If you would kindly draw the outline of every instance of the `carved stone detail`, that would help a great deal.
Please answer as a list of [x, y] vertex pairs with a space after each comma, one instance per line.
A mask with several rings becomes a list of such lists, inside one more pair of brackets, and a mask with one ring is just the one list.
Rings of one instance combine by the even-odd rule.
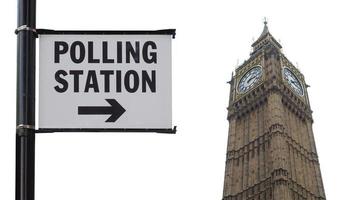
[[[230, 97], [227, 118], [229, 122], [229, 129], [223, 197], [224, 200], [325, 200], [325, 194], [322, 181], [312, 128], [312, 113], [309, 103], [307, 91], [305, 87], [303, 96], [298, 95], [288, 86], [283, 77], [282, 68], [286, 66], [297, 76], [304, 86], [307, 85], [302, 74], [285, 56], [281, 51], [281, 46], [268, 31], [268, 27], [264, 27], [263, 33], [253, 45], [254, 49], [249, 59], [237, 68], [230, 82]], [[255, 65], [261, 65], [263, 70], [262, 78], [246, 93], [237, 93], [236, 89], [238, 82], [245, 73]]]

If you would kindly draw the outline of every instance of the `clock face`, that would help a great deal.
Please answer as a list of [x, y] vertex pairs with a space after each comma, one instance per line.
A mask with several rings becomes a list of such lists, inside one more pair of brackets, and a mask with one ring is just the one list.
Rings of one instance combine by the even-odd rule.
[[298, 95], [303, 96], [304, 92], [302, 85], [295, 75], [294, 74], [289, 68], [284, 67], [283, 70], [283, 72], [284, 78], [291, 87]]
[[262, 75], [262, 67], [260, 66], [255, 66], [249, 70], [240, 80], [238, 86], [238, 92], [243, 93], [249, 90], [254, 84], [258, 82]]

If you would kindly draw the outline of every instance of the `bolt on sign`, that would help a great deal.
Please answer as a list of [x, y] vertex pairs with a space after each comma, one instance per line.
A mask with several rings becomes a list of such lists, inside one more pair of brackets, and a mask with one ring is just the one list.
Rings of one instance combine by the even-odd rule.
[[63, 31], [39, 30], [39, 130], [46, 131], [116, 131], [140, 131], [173, 132], [172, 127], [171, 45], [171, 41], [175, 34], [175, 29], [153, 31]]

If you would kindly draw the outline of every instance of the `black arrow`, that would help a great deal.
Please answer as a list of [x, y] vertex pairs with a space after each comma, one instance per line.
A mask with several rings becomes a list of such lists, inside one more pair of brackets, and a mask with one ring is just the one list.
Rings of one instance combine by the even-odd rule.
[[81, 115], [104, 115], [111, 114], [111, 116], [104, 122], [115, 122], [126, 110], [114, 99], [106, 99], [106, 101], [111, 105], [109, 106], [78, 106], [78, 114]]

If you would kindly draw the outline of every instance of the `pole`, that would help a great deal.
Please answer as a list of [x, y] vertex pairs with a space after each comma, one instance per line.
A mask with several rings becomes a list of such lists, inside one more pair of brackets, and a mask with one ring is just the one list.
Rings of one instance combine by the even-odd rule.
[[18, 0], [18, 28], [16, 29], [17, 39], [17, 90], [16, 121], [16, 200], [34, 200], [34, 191], [35, 153], [35, 54], [36, 48], [35, 46], [36, 34], [35, 30], [36, 26], [36, 0]]

